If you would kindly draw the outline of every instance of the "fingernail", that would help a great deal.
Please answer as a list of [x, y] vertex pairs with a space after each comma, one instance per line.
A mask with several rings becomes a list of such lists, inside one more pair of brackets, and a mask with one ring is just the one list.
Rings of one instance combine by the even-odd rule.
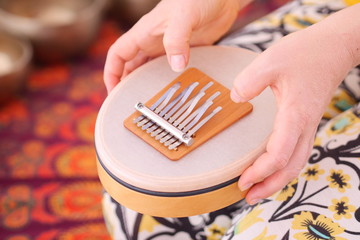
[[254, 205], [260, 202], [261, 199], [254, 199], [250, 200], [250, 204], [249, 202], [250, 205]]
[[184, 55], [172, 55], [170, 59], [171, 63], [171, 67], [173, 71], [178, 72], [183, 71], [185, 67], [185, 59]]
[[232, 100], [233, 101], [237, 103], [241, 102], [245, 102], [245, 100], [240, 96], [239, 95], [233, 87], [230, 94], [230, 96]]
[[248, 184], [247, 184], [240, 186], [240, 190], [243, 191], [245, 191], [252, 187], [253, 185], [254, 184], [250, 183]]

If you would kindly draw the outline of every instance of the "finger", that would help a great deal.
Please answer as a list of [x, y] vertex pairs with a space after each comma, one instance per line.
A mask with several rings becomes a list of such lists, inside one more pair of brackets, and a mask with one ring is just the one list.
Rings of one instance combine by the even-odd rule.
[[262, 60], [257, 59], [247, 67], [238, 75], [234, 81], [232, 90], [231, 91], [231, 97], [234, 102], [246, 102], [259, 95], [266, 87], [270, 85], [272, 79], [276, 79], [276, 77], [272, 71], [264, 69], [263, 65], [264, 66], [270, 65], [268, 63], [264, 64], [261, 64]]
[[141, 51], [139, 51], [135, 58], [125, 63], [123, 74], [122, 73], [121, 79], [125, 78], [125, 77], [137, 68], [144, 64], [145, 63], [150, 59], [148, 56]]
[[274, 129], [270, 137], [266, 147], [266, 152], [261, 155], [253, 164], [242, 173], [239, 182], [239, 186], [242, 191], [246, 190], [256, 183], [263, 181], [267, 177], [288, 165], [289, 160], [293, 154], [299, 139], [304, 129], [304, 123], [302, 123], [296, 115], [296, 111], [284, 110], [279, 110], [275, 120]]
[[168, 61], [173, 71], [179, 72], [184, 70], [188, 63], [189, 57], [189, 44], [191, 36], [192, 30], [192, 24], [189, 17], [188, 19], [185, 15], [176, 14], [179, 16], [174, 16], [169, 23], [164, 34], [163, 41], [164, 46], [168, 59]]
[[105, 85], [109, 93], [115, 86], [120, 80], [123, 73], [125, 63], [135, 57], [139, 50], [138, 46], [134, 40], [134, 36], [136, 35], [136, 28], [135, 30], [131, 30], [119, 38], [117, 40], [110, 48], [108, 52], [105, 64], [104, 71], [104, 79]]
[[302, 138], [296, 148], [293, 155], [290, 160], [288, 165], [284, 168], [278, 171], [265, 179], [264, 181], [253, 186], [247, 194], [246, 196], [246, 200], [250, 205], [256, 204], [260, 200], [268, 197], [279, 191], [291, 181], [297, 177], [300, 172], [306, 164], [313, 146], [314, 134], [306, 133], [306, 136]]

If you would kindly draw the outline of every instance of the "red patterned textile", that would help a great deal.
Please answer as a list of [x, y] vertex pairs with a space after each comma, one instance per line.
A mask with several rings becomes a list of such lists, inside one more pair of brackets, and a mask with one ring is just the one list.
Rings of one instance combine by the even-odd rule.
[[105, 22], [100, 30], [99, 37], [85, 56], [64, 63], [53, 65], [36, 65], [28, 76], [24, 93], [0, 108], [0, 239], [12, 240], [87, 239], [109, 239], [103, 220], [101, 207], [102, 187], [97, 177], [93, 137], [94, 126], [98, 110], [106, 95], [102, 77], [104, 60], [109, 47], [121, 33], [117, 26], [111, 22]]

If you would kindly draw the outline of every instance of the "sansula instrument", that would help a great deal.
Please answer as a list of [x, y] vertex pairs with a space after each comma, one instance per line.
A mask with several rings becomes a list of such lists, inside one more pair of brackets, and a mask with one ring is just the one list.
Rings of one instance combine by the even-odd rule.
[[242, 171], [247, 167], [264, 151], [267, 139], [271, 131], [276, 110], [273, 95], [268, 89], [249, 103], [235, 103], [230, 100], [229, 91], [237, 74], [258, 55], [247, 50], [227, 47], [211, 46], [191, 49], [191, 58], [188, 69], [182, 73], [175, 73], [170, 70], [165, 57], [155, 59], [134, 71], [115, 88], [103, 103], [97, 119], [95, 133], [95, 144], [97, 155], [99, 177], [106, 191], [119, 203], [136, 211], [154, 216], [167, 217], [185, 217], [218, 210], [242, 199], [246, 193], [239, 191], [237, 181]]

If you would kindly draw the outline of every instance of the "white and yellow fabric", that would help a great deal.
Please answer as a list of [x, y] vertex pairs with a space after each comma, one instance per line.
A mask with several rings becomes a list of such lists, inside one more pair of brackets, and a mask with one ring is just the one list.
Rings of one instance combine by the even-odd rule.
[[[327, 110], [318, 132], [312, 153], [307, 165], [297, 178], [287, 185], [283, 190], [264, 200], [256, 206], [249, 206], [243, 201], [216, 212], [185, 218], [159, 218], [143, 215], [125, 208], [114, 201], [108, 194], [104, 192], [103, 206], [105, 219], [110, 233], [115, 240], [160, 239], [177, 239], [181, 240], [196, 239], [273, 240], [360, 240], [360, 104], [360, 65], [350, 72], [338, 89]], [[285, 35], [306, 27], [349, 5], [358, 3], [360, 0], [296, 0], [284, 6], [273, 13], [253, 23], [222, 40], [219, 44], [243, 47], [257, 52], [261, 52]]]

